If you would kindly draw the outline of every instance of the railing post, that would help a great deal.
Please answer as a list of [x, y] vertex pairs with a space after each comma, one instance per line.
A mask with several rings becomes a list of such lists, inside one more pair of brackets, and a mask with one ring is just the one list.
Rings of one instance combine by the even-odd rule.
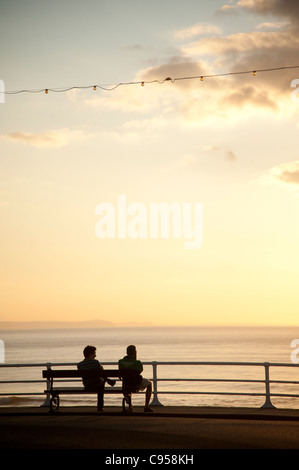
[[[49, 407], [50, 405], [50, 394], [47, 394], [44, 403], [40, 406], [43, 407]], [[48, 378], [46, 381], [46, 390], [50, 390], [50, 381]], [[47, 363], [46, 365], [48, 371], [51, 367], [51, 363]]]
[[269, 374], [269, 370], [270, 364], [268, 363], [264, 363], [265, 371], [265, 384], [266, 398], [265, 403], [260, 407], [263, 408], [277, 408], [272, 404], [271, 399], [270, 387]]
[[153, 399], [151, 403], [152, 406], [165, 406], [159, 401], [158, 396], [157, 377], [157, 367], [158, 363], [155, 361], [152, 362], [153, 370]]

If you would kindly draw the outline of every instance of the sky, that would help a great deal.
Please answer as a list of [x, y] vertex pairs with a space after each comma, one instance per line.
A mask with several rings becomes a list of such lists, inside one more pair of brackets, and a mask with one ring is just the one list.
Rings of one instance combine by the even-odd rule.
[[[295, 0], [134, 1], [106, 0], [69, 1], [1, 0], [0, 35], [0, 75], [6, 94], [0, 96], [1, 321], [64, 320], [76, 321], [101, 319], [115, 323], [133, 322], [157, 325], [298, 325], [299, 233], [298, 213], [299, 205], [299, 68], [250, 73], [255, 70], [299, 66], [299, 3]], [[162, 204], [175, 205], [182, 216], [180, 237], [172, 235], [180, 220], [160, 215], [169, 230], [168, 236], [152, 236], [151, 209]], [[189, 227], [200, 241], [194, 249], [185, 248], [191, 237], [182, 218], [187, 206], [191, 215]], [[245, 74], [214, 76], [232, 72], [250, 72]], [[202, 208], [201, 216], [196, 219], [196, 208]], [[120, 218], [123, 224], [122, 235], [119, 230]]]

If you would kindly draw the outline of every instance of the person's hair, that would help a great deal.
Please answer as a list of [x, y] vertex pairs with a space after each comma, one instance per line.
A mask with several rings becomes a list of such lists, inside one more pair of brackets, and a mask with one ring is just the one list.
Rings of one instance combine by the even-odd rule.
[[133, 345], [129, 345], [127, 348], [127, 355], [132, 356], [136, 354], [136, 347]]
[[95, 353], [96, 349], [96, 347], [88, 345], [84, 348], [83, 353], [85, 358], [89, 357], [91, 354]]

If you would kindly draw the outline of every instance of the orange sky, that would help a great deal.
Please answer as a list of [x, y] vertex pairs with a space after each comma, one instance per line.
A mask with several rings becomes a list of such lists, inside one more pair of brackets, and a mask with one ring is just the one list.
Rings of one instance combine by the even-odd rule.
[[[298, 93], [290, 84], [299, 77], [299, 69], [215, 78], [118, 87], [113, 93], [99, 90], [73, 90], [67, 93], [48, 93], [6, 95], [0, 106], [1, 131], [0, 138], [1, 179], [0, 195], [1, 229], [1, 321], [102, 319], [117, 322], [131, 321], [171, 325], [253, 325], [297, 325], [299, 301], [296, 287], [299, 273], [298, 236], [299, 173], [298, 136]], [[241, 1], [227, 4], [223, 1], [200, 2], [190, 1], [189, 9], [179, 0], [169, 16], [167, 0], [158, 14], [149, 4], [133, 9], [133, 3], [100, 11], [98, 3], [90, 0], [87, 5], [74, 1], [70, 23], [68, 9], [59, 3], [59, 17], [43, 3], [38, 7], [32, 2], [4, 2], [0, 25], [1, 43], [7, 45], [0, 53], [5, 91], [40, 87], [150, 80], [295, 65], [298, 54], [298, 9], [289, 2]], [[177, 239], [150, 238], [101, 239], [96, 235], [97, 207], [102, 201], [117, 207], [118, 195], [126, 195], [127, 206], [135, 203], [147, 208], [156, 203], [203, 204], [203, 242], [199, 249], [184, 249], [184, 237]], [[126, 213], [128, 223], [134, 217]]]

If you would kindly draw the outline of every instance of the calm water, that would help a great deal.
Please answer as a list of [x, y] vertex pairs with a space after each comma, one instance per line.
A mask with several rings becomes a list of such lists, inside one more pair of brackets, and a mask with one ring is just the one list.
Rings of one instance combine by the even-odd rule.
[[[97, 358], [102, 362], [116, 362], [124, 355], [127, 344], [136, 344], [138, 352], [138, 358], [143, 362], [159, 361], [164, 362], [186, 361], [257, 362], [275, 362], [291, 364], [291, 341], [299, 337], [299, 330], [292, 328], [260, 328], [197, 327], [193, 328], [120, 328], [53, 330], [35, 330], [1, 331], [0, 336], [5, 345], [5, 364], [33, 364], [71, 362], [77, 363], [83, 358], [82, 352], [85, 345], [91, 344], [97, 347]], [[243, 366], [206, 366], [159, 365], [157, 378], [212, 379], [220, 378], [262, 380], [264, 376], [264, 368]], [[165, 394], [159, 393], [159, 399], [164, 405], [261, 406], [264, 402], [264, 397], [232, 396], [227, 395]], [[173, 381], [158, 382], [158, 390], [162, 392], [189, 391], [189, 392], [230, 391], [260, 393], [264, 392], [264, 385], [259, 383], [197, 382], [191, 380], [187, 382]], [[10, 392], [9, 397], [0, 397], [0, 405], [33, 405], [43, 403], [45, 397], [20, 397], [13, 394], [24, 392], [43, 393], [45, 383], [0, 384], [0, 393]], [[20, 368], [0, 368], [0, 380], [41, 380], [41, 372], [44, 366]], [[299, 366], [295, 368], [272, 367], [270, 371], [270, 379], [275, 380], [286, 380], [299, 381]], [[82, 397], [62, 397], [61, 405], [96, 404], [96, 398], [92, 396]], [[288, 393], [299, 394], [299, 384], [271, 384], [271, 391], [277, 393]], [[299, 398], [278, 398], [271, 399], [274, 405], [284, 408], [299, 408]], [[121, 396], [107, 397], [104, 398], [106, 405], [112, 404], [121, 405]], [[152, 379], [152, 366], [145, 364], [143, 376]], [[134, 395], [134, 404], [143, 404], [144, 399], [143, 395]]]

